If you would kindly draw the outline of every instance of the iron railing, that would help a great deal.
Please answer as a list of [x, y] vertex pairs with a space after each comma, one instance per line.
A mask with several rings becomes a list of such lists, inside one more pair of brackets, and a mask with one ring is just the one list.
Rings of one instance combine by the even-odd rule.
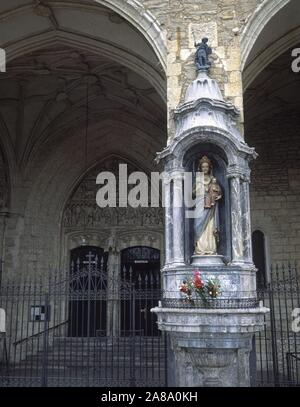
[[295, 325], [295, 310], [300, 307], [299, 275], [296, 264], [284, 264], [271, 267], [269, 281], [266, 288], [258, 291], [258, 298], [262, 301], [264, 305], [270, 309], [270, 313], [265, 315], [265, 322], [264, 329], [256, 335], [256, 343], [255, 347], [257, 372], [257, 384], [260, 386], [300, 386], [299, 362], [298, 357], [300, 350], [300, 334]]
[[7, 321], [5, 354], [0, 355], [0, 386], [77, 386], [166, 386], [166, 337], [157, 329], [156, 316], [149, 311], [156, 305], [161, 297], [159, 271], [151, 270], [143, 274], [134, 274], [130, 268], [117, 272], [110, 273], [104, 263], [90, 256], [83, 267], [79, 264], [72, 267], [69, 273], [52, 273], [47, 280], [33, 276], [22, 282], [15, 280], [3, 282], [0, 292], [0, 308], [5, 308]]
[[287, 353], [287, 363], [288, 379], [289, 383], [293, 384], [297, 384], [300, 385], [300, 352], [296, 353], [296, 352], [292, 353]]
[[296, 265], [284, 265], [272, 267], [269, 281], [266, 288], [258, 292], [257, 297], [246, 298], [241, 292], [235, 299], [223, 292], [219, 298], [192, 304], [181, 299], [168, 298], [161, 293], [159, 275], [151, 272], [147, 279], [143, 276], [136, 276], [128, 269], [113, 275], [120, 275], [119, 279], [109, 280], [107, 271], [102, 264], [90, 259], [84, 270], [74, 270], [70, 273], [52, 273], [48, 280], [32, 278], [25, 281], [3, 281], [0, 294], [0, 307], [6, 310], [7, 329], [3, 353], [0, 357], [0, 386], [165, 386], [167, 382], [167, 338], [156, 328], [156, 315], [149, 311], [161, 300], [164, 306], [173, 307], [179, 305], [185, 307], [243, 308], [254, 307], [260, 300], [271, 312], [265, 315], [264, 329], [256, 335], [253, 355], [256, 360], [257, 377], [256, 386], [300, 386], [300, 334], [295, 323], [295, 310], [300, 307], [299, 275]]

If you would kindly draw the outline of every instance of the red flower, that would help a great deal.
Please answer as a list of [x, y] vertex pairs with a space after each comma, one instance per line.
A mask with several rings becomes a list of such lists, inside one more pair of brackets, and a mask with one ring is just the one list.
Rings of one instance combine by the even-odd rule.
[[189, 291], [188, 287], [186, 283], [182, 283], [180, 287], [180, 291], [187, 294]]
[[194, 274], [194, 278], [193, 283], [195, 288], [198, 289], [202, 289], [204, 286], [204, 284], [201, 278], [201, 275], [199, 271], [195, 271]]

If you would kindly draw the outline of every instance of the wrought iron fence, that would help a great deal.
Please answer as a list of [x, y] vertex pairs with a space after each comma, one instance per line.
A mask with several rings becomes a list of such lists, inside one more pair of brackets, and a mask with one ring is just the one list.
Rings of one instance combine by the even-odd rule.
[[[169, 301], [168, 306], [179, 306], [170, 299], [162, 300], [159, 275], [152, 271], [144, 276], [134, 276], [130, 268], [110, 274], [101, 261], [90, 258], [83, 268], [75, 265], [69, 274], [53, 273], [47, 281], [27, 278], [23, 283], [12, 281], [3, 281], [0, 294], [0, 307], [6, 310], [7, 329], [5, 342], [0, 357], [0, 386], [165, 386], [167, 382], [167, 338], [157, 329], [155, 315], [149, 311], [160, 301]], [[266, 288], [258, 292], [258, 300], [263, 301], [265, 306], [270, 308], [270, 313], [265, 316], [264, 330], [256, 335], [255, 351], [257, 374], [256, 386], [300, 386], [300, 338], [299, 325], [295, 324], [295, 310], [300, 307], [299, 273], [296, 266], [285, 265], [272, 267], [269, 283]], [[253, 300], [257, 305], [257, 299], [253, 298], [250, 302], [241, 297], [243, 303], [229, 298], [220, 298], [217, 302], [213, 301], [208, 307], [253, 307]], [[183, 306], [191, 307], [187, 302]]]
[[109, 274], [104, 262], [90, 256], [83, 266], [74, 264], [69, 273], [52, 273], [47, 281], [28, 278], [24, 282], [8, 281], [3, 282], [0, 294], [0, 308], [6, 309], [6, 338], [0, 362], [0, 386], [147, 386], [166, 386], [166, 339], [157, 328], [155, 315], [149, 310], [157, 304], [161, 296], [159, 281], [153, 270], [142, 276], [133, 274], [131, 268]]
[[300, 385], [300, 352], [296, 353], [292, 353], [288, 353], [287, 356], [287, 361], [288, 379], [289, 383], [294, 383]]
[[257, 383], [258, 386], [300, 386], [300, 374], [299, 370], [300, 366], [299, 358], [300, 346], [300, 325], [296, 326], [295, 313], [300, 306], [300, 286], [299, 275], [296, 264], [274, 265], [270, 271], [270, 280], [266, 287], [258, 292], [258, 298], [263, 302], [266, 307], [270, 308], [270, 313], [265, 315], [265, 323], [264, 330], [256, 335], [256, 341], [255, 349], [256, 353]]

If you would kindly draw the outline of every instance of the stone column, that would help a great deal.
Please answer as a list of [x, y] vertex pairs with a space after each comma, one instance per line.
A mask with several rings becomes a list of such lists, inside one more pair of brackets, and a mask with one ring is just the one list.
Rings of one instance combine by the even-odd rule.
[[184, 231], [185, 227], [184, 206], [183, 198], [184, 200], [183, 189], [183, 182], [184, 176], [183, 171], [179, 171], [174, 173], [172, 177], [173, 183], [172, 181], [173, 189], [172, 187], [173, 198], [172, 202], [173, 218], [172, 220], [173, 224], [173, 233], [172, 237], [173, 243], [173, 263], [180, 266], [185, 264], [184, 247], [185, 249], [185, 235]]
[[164, 189], [163, 194], [164, 192], [164, 203], [165, 209], [164, 207], [165, 219], [165, 265], [167, 265], [171, 262], [172, 254], [172, 219], [171, 196], [171, 185], [170, 180], [166, 175], [163, 180]]
[[241, 186], [242, 208], [242, 212], [243, 234], [244, 258], [245, 262], [253, 264], [252, 255], [252, 240], [251, 227], [250, 208], [250, 204], [249, 183], [249, 179], [245, 177], [242, 181]]
[[231, 221], [232, 243], [232, 263], [244, 263], [243, 239], [242, 218], [241, 193], [241, 176], [238, 174], [229, 174], [230, 182], [230, 193], [231, 215]]

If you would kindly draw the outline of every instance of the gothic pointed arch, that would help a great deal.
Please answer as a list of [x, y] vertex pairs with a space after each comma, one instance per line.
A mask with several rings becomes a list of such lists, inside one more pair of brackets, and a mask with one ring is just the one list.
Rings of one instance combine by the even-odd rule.
[[[67, 262], [68, 251], [81, 244], [84, 238], [84, 244], [94, 245], [102, 248], [108, 251], [110, 250], [119, 252], [127, 247], [140, 244], [153, 247], [159, 250], [163, 250], [163, 207], [151, 207], [151, 190], [150, 182], [148, 183], [149, 189], [148, 197], [149, 201], [149, 207], [138, 207], [134, 208], [129, 205], [126, 207], [119, 207], [119, 191], [118, 187], [119, 173], [119, 164], [126, 164], [128, 176], [133, 172], [140, 171], [147, 174], [148, 170], [133, 161], [116, 154], [112, 154], [86, 172], [77, 182], [73, 187], [69, 197], [65, 204], [61, 221], [61, 226], [63, 241], [62, 256], [62, 262]], [[107, 207], [101, 208], [97, 205], [96, 198], [97, 190], [101, 187], [96, 184], [97, 175], [103, 171], [111, 173], [115, 175], [117, 182], [117, 203], [116, 207]]]
[[244, 89], [247, 89], [260, 73], [271, 63], [287, 50], [299, 43], [299, 31], [300, 29], [298, 16], [300, 11], [300, 3], [296, 0], [266, 0], [258, 6], [256, 10], [249, 19], [241, 35], [241, 69], [243, 72], [243, 81]]

